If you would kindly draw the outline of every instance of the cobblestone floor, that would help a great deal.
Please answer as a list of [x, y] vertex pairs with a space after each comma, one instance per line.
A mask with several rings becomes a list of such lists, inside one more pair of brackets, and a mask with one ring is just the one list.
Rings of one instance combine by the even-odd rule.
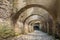
[[35, 30], [35, 31], [26, 35], [19, 36], [14, 39], [15, 40], [56, 40], [54, 38], [46, 33], [43, 33], [45, 32]]

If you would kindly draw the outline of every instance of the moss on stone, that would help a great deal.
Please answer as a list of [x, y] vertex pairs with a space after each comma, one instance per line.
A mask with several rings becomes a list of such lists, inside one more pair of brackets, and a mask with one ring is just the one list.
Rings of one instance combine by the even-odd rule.
[[15, 36], [15, 31], [14, 33], [13, 28], [9, 27], [6, 25], [1, 25], [0, 23], [0, 37], [2, 38], [6, 38], [10, 37]]

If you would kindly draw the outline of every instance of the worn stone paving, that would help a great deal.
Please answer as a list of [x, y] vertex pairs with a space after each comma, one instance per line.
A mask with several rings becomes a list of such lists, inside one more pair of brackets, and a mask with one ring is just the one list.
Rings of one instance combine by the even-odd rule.
[[56, 40], [54, 38], [46, 33], [43, 33], [45, 32], [35, 30], [35, 31], [26, 35], [19, 36], [14, 39], [15, 40]]

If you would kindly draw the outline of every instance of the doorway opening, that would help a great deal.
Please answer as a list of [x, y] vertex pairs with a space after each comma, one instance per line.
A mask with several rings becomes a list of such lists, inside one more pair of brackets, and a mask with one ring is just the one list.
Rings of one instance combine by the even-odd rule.
[[35, 29], [33, 30], [40, 30], [39, 25], [39, 23], [36, 23], [33, 28]]
[[40, 30], [39, 26], [34, 26], [34, 30]]

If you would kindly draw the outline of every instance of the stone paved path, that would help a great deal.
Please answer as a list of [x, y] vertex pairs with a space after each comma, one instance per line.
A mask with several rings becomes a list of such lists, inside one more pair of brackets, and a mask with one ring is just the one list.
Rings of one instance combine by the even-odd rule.
[[13, 40], [54, 40], [54, 38], [46, 33], [43, 33], [45, 32], [35, 30], [33, 33], [30, 33], [26, 35], [21, 35], [23, 36], [15, 37], [17, 38]]

